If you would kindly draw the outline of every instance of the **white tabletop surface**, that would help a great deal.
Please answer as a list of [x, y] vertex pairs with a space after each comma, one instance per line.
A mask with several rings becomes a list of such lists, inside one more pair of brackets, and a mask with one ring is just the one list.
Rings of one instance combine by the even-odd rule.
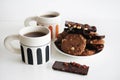
[[[119, 6], [120, 1], [118, 0], [66, 0], [16, 0], [0, 0], [0, 80], [120, 80], [120, 61], [119, 63], [120, 55], [120, 46], [119, 48], [120, 42], [120, 35], [119, 37], [120, 32], [119, 28], [120, 24], [120, 4]], [[68, 20], [83, 23], [87, 23], [91, 25], [95, 25], [97, 27], [99, 35], [100, 34], [105, 34], [105, 46], [103, 51], [96, 55], [88, 57], [72, 58], [64, 55], [56, 51], [52, 45], [52, 48], [51, 59], [47, 64], [43, 65], [35, 66], [27, 65], [21, 61], [21, 55], [13, 53], [4, 48], [4, 38], [9, 35], [13, 34], [17, 34], [20, 29], [24, 27], [24, 21], [26, 17], [38, 15], [42, 12], [46, 12], [44, 11], [57, 11], [61, 13], [61, 24], [62, 24], [61, 28], [64, 28], [64, 24], [65, 20]], [[52, 65], [56, 60], [61, 61], [65, 61], [69, 62], [70, 61], [74, 61], [81, 64], [85, 64], [89, 66], [90, 66], [90, 68], [87, 76], [85, 76], [74, 74], [64, 72], [56, 71], [52, 69]], [[15, 43], [16, 45], [14, 46], [18, 46], [17, 42]]]

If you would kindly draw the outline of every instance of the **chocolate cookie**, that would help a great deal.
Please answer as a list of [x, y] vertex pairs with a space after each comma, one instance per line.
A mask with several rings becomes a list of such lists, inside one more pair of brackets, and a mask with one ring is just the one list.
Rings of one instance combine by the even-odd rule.
[[65, 52], [66, 53], [73, 55], [77, 55], [77, 56], [82, 54], [82, 53], [84, 50], [86, 46], [86, 40], [82, 35], [78, 34], [68, 34], [67, 37], [66, 35], [64, 39], [62, 39], [61, 48], [61, 50]]

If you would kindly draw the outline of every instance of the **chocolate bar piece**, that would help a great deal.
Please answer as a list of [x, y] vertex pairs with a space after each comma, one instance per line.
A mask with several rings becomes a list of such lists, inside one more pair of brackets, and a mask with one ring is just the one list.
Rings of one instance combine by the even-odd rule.
[[87, 39], [102, 39], [106, 37], [103, 35], [96, 35], [98, 34], [91, 35], [91, 33], [96, 33], [97, 29], [95, 26], [91, 26], [87, 24], [82, 24], [74, 22], [68, 21], [67, 22], [66, 20], [65, 25], [65, 26], [69, 28], [65, 28], [64, 31], [69, 32], [67, 33], [77, 34], [81, 34]]
[[75, 28], [80, 30], [92, 32], [96, 32], [97, 30], [95, 26], [91, 26], [87, 24], [82, 24], [74, 22], [68, 21], [66, 21], [65, 24], [65, 26], [71, 29], [72, 28], [74, 28], [75, 30]]
[[86, 48], [90, 50], [95, 50], [96, 54], [97, 53], [103, 50], [104, 46], [103, 44], [88, 44], [87, 43]]
[[75, 62], [69, 62], [71, 63], [66, 62], [56, 61], [55, 62], [52, 67], [55, 71], [56, 70], [67, 72], [79, 74], [83, 75], [87, 75], [89, 68], [89, 66], [79, 64]]

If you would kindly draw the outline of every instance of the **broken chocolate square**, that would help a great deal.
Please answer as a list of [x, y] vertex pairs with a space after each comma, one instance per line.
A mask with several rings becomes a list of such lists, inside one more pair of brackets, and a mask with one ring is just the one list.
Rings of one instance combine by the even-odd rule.
[[75, 62], [68, 62], [70, 63], [66, 62], [56, 61], [55, 62], [52, 67], [55, 71], [56, 70], [67, 72], [79, 74], [83, 75], [87, 75], [88, 74], [89, 66], [79, 64]]

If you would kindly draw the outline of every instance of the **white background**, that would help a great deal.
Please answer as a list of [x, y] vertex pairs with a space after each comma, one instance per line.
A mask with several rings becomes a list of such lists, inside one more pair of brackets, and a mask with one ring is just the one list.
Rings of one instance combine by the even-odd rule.
[[[119, 29], [120, 23], [120, 1], [118, 0], [67, 0], [0, 0], [0, 80], [120, 80], [120, 64], [119, 60], [120, 56], [120, 46], [119, 48], [120, 43], [120, 39], [119, 35], [120, 33]], [[24, 64], [21, 60], [21, 56], [17, 54], [14, 54], [6, 49], [5, 48], [3, 42], [4, 44], [4, 38], [9, 35], [12, 34], [17, 34], [20, 29], [24, 27], [24, 21], [27, 17], [32, 16], [39, 16], [42, 12], [46, 12], [47, 11], [57, 11], [61, 13], [61, 21], [62, 25], [61, 28], [64, 28], [64, 24], [65, 20], [68, 20], [83, 23], [87, 23], [91, 25], [95, 25], [97, 27], [99, 34], [105, 34], [106, 38], [105, 39], [105, 47], [103, 51], [96, 55], [88, 57], [72, 58], [71, 58], [59, 53], [52, 47], [52, 57], [49, 63], [45, 65], [35, 66], [28, 65]], [[63, 61], [74, 61], [83, 64], [89, 65], [90, 67], [88, 75], [86, 76], [79, 75], [73, 74], [57, 71], [52, 70], [52, 65], [56, 60]]]

